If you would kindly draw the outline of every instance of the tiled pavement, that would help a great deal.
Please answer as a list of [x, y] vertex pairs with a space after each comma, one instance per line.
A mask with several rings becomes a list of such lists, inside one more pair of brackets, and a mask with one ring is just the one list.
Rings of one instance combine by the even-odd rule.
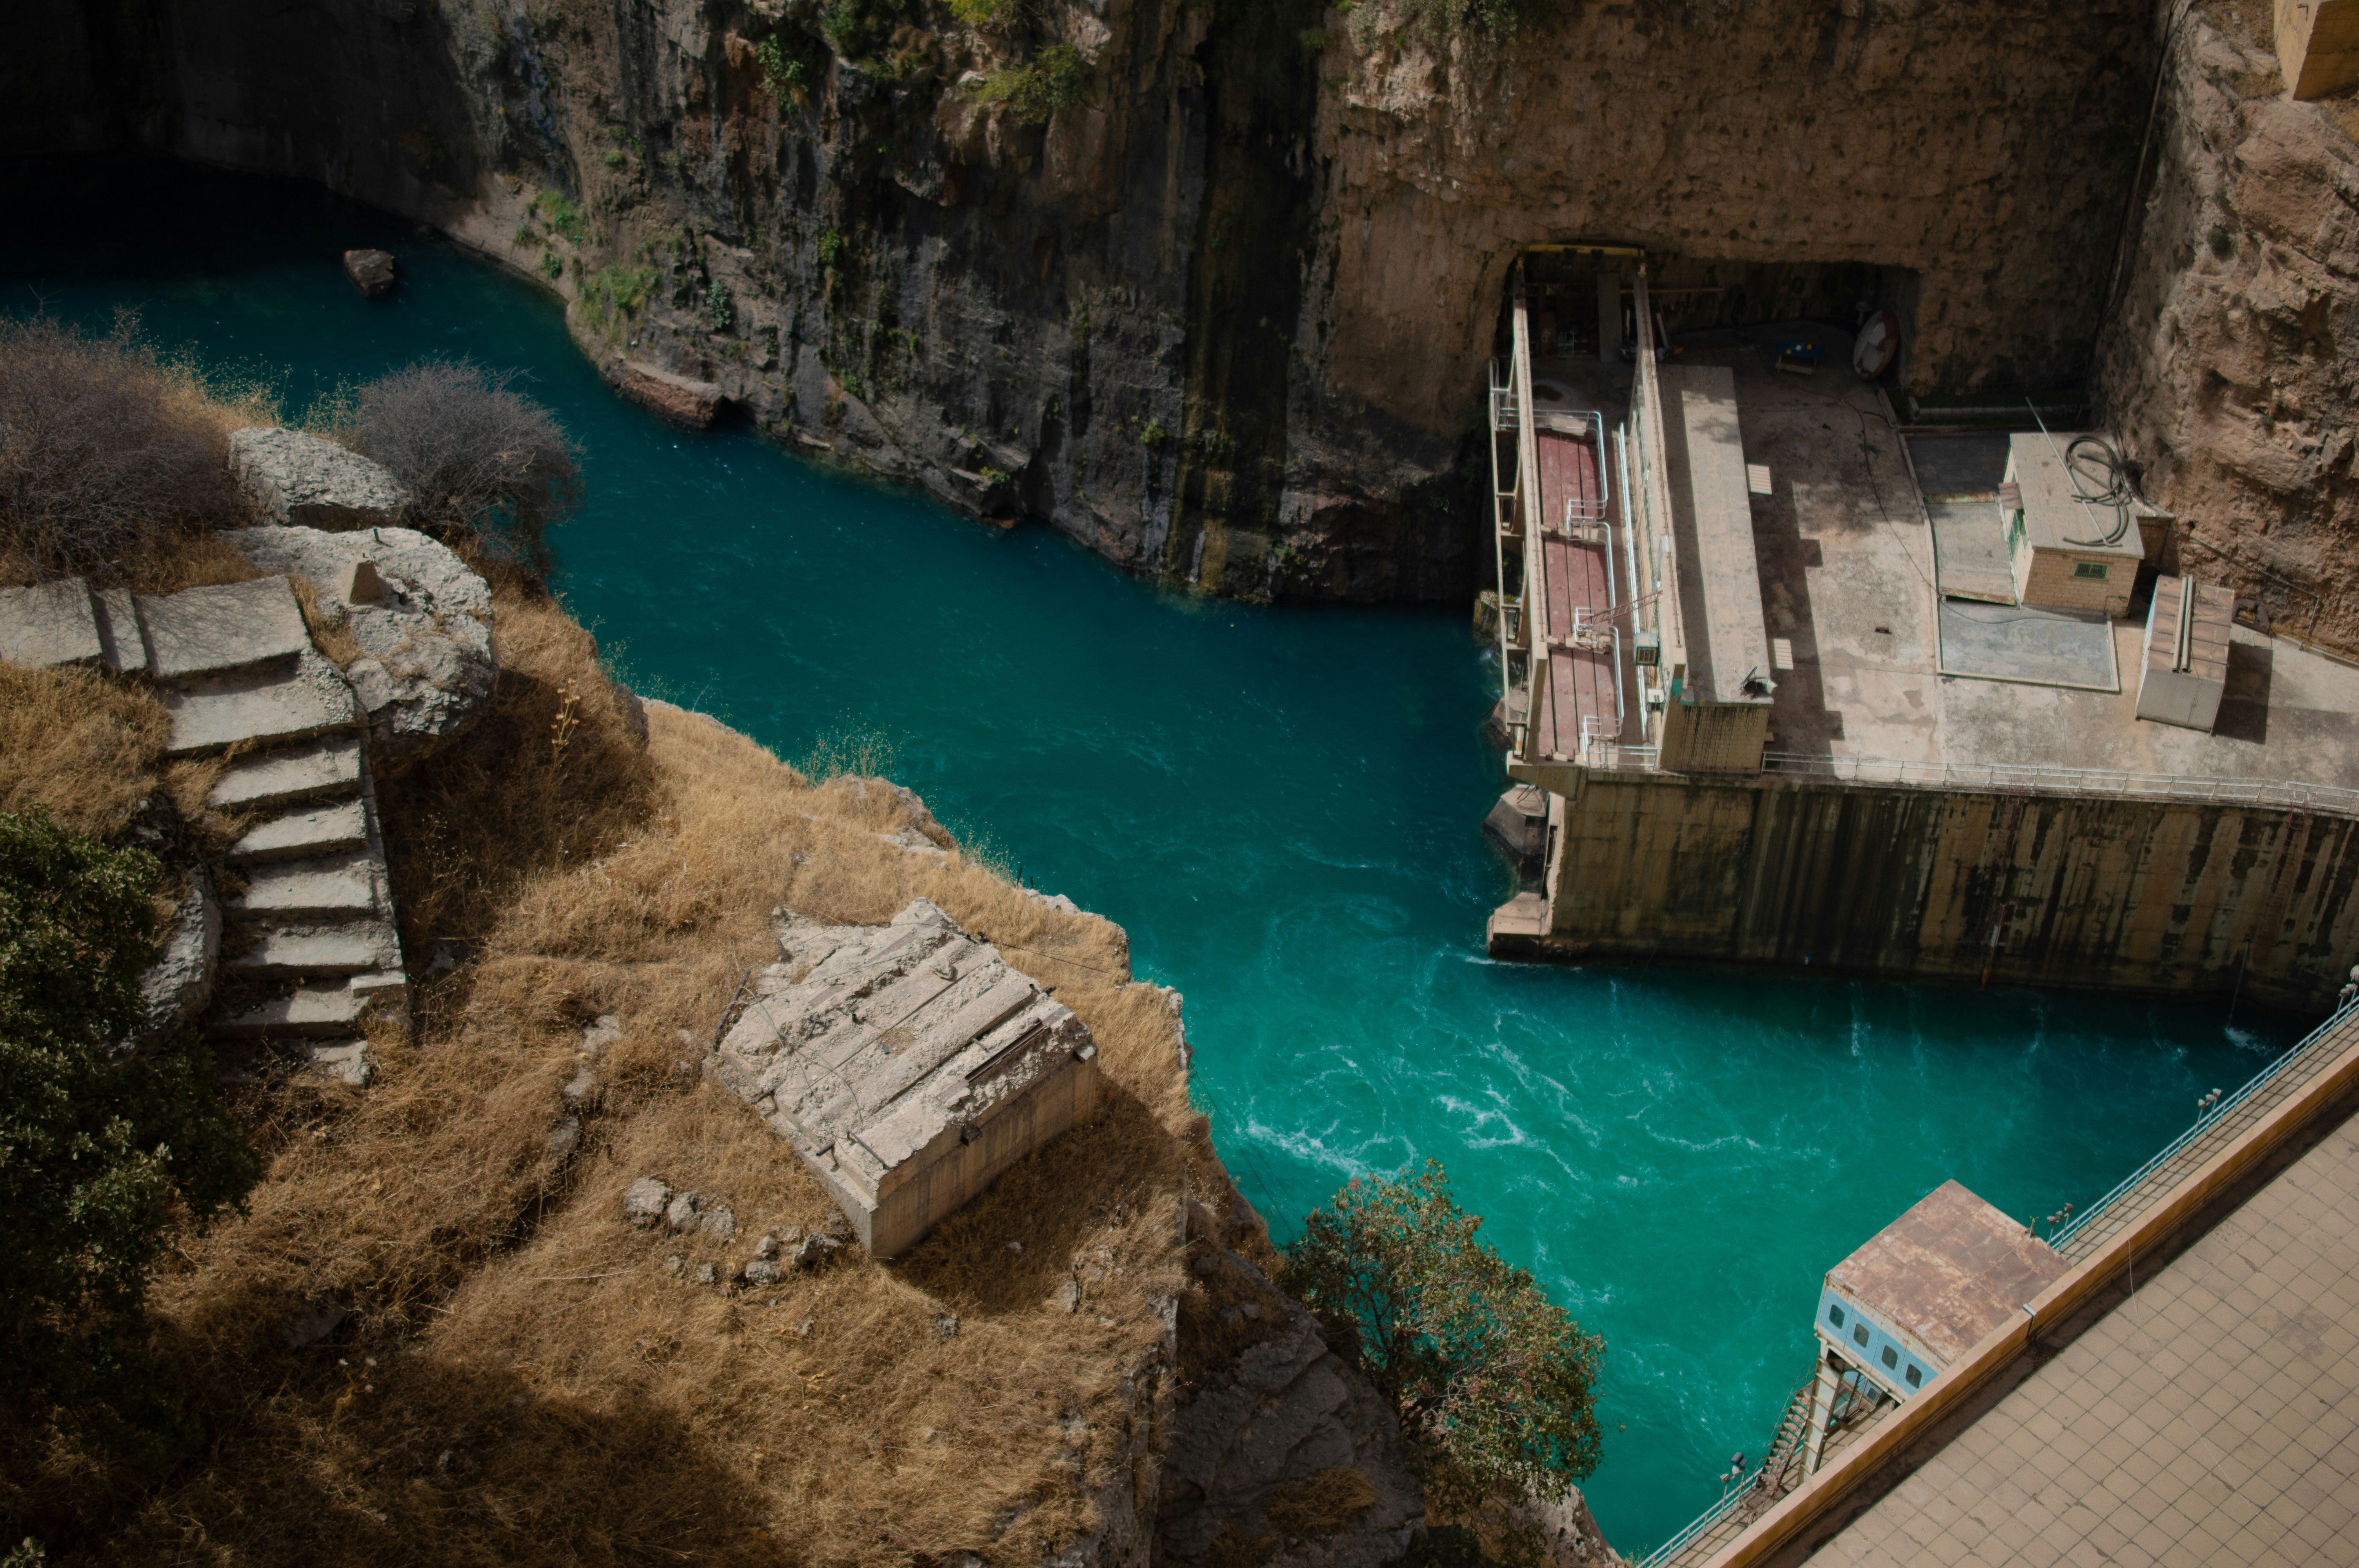
[[2093, 1325], [1899, 1486], [1821, 1548], [1816, 1562], [1935, 1568], [2276, 1565], [2359, 1564], [2359, 1118], [2347, 1121]]

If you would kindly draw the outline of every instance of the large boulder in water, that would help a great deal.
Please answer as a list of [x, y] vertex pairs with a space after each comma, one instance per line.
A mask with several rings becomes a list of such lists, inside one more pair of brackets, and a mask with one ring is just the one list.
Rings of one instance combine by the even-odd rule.
[[236, 431], [230, 437], [231, 467], [239, 482], [269, 523], [313, 528], [354, 529], [396, 524], [410, 503], [410, 492], [386, 468], [331, 440], [276, 427], [254, 427]]
[[416, 530], [389, 526], [361, 532], [331, 532], [307, 527], [256, 526], [224, 534], [257, 568], [306, 579], [321, 614], [347, 627], [361, 651], [343, 671], [368, 718], [370, 762], [380, 769], [399, 768], [431, 752], [471, 723], [489, 697], [497, 669], [491, 641], [494, 611], [489, 586], [446, 546]]
[[396, 283], [396, 260], [389, 253], [375, 249], [353, 249], [343, 253], [343, 265], [348, 276], [365, 297], [375, 297], [389, 292]]

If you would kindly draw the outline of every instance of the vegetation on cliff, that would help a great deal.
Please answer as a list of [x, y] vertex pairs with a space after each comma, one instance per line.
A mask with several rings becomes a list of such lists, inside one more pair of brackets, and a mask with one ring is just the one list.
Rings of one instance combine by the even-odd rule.
[[1553, 1499], [1595, 1470], [1603, 1439], [1592, 1405], [1601, 1339], [1582, 1333], [1569, 1313], [1550, 1302], [1528, 1271], [1510, 1267], [1477, 1235], [1483, 1220], [1458, 1209], [1440, 1163], [1430, 1161], [1420, 1173], [1394, 1178], [1356, 1179], [1306, 1220], [1304, 1230], [1288, 1248], [1280, 1282], [1316, 1313], [1338, 1354], [1355, 1363], [1397, 1411], [1421, 1457], [1430, 1502], [1444, 1516], [1466, 1515], [1492, 1498]]
[[140, 979], [154, 953], [163, 866], [153, 854], [71, 832], [38, 808], [0, 814], [0, 1403], [12, 1425], [34, 1434], [59, 1423], [142, 1469], [170, 1454], [179, 1422], [175, 1393], [148, 1354], [144, 1316], [150, 1271], [174, 1232], [192, 1232], [242, 1196], [255, 1177], [253, 1157], [213, 1088], [212, 1058], [190, 1034], [169, 1040], [126, 1064], [117, 1054], [147, 1021]]

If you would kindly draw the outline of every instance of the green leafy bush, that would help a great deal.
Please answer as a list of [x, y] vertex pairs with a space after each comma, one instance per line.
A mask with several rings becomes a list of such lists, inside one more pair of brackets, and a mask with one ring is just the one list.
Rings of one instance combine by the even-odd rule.
[[818, 73], [820, 63], [817, 46], [807, 35], [797, 32], [773, 35], [756, 43], [755, 53], [769, 92], [780, 99], [800, 98]]
[[630, 267], [610, 266], [592, 276], [586, 289], [586, 297], [599, 312], [618, 311], [625, 315], [636, 315], [644, 307], [658, 280], [657, 270], [651, 266]]
[[536, 195], [530, 208], [550, 229], [571, 241], [579, 243], [584, 233], [581, 213], [562, 193], [552, 190], [542, 190]]
[[1307, 1220], [1303, 1235], [1287, 1248], [1282, 1283], [1319, 1316], [1336, 1352], [1358, 1365], [1401, 1416], [1404, 1433], [1419, 1451], [1429, 1491], [1447, 1513], [1462, 1513], [1503, 1492], [1550, 1499], [1595, 1469], [1603, 1437], [1592, 1408], [1600, 1338], [1583, 1334], [1571, 1314], [1550, 1302], [1527, 1271], [1509, 1267], [1476, 1234], [1483, 1221], [1458, 1210], [1440, 1163], [1429, 1162], [1422, 1173], [1405, 1178], [1356, 1179]]
[[116, 1049], [146, 1022], [139, 979], [155, 954], [161, 867], [152, 855], [70, 833], [39, 809], [0, 815], [0, 1390], [148, 1426], [169, 1415], [169, 1398], [147, 1356], [141, 1322], [148, 1273], [179, 1213], [201, 1222], [240, 1199], [256, 1178], [256, 1162], [220, 1102], [210, 1055], [189, 1038], [118, 1066]]
[[817, 243], [817, 254], [822, 266], [831, 268], [836, 265], [845, 247], [845, 238], [840, 232], [831, 229], [821, 234]]
[[1008, 103], [1018, 120], [1027, 124], [1045, 124], [1057, 113], [1081, 101], [1084, 70], [1079, 51], [1071, 45], [1059, 44], [1045, 49], [1031, 64], [993, 71], [973, 89], [984, 101]]
[[702, 298], [702, 310], [707, 325], [715, 332], [730, 330], [734, 321], [734, 306], [732, 292], [717, 281], [709, 285]]
[[539, 264], [539, 268], [545, 276], [554, 282], [563, 276], [563, 264], [553, 251], [545, 251]]

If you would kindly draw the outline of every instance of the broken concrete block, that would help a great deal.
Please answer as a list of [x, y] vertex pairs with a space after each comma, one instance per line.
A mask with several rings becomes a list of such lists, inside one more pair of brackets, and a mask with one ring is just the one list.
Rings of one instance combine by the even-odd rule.
[[[343, 614], [345, 626], [364, 652], [344, 672], [368, 719], [371, 736], [370, 762], [379, 773], [424, 757], [473, 721], [488, 697], [497, 669], [492, 648], [493, 607], [488, 585], [447, 547], [416, 530], [387, 526], [355, 534], [299, 527], [255, 527], [224, 535], [256, 567], [306, 579], [324, 611]], [[359, 597], [363, 564], [375, 575], [376, 597]]]
[[24, 588], [0, 589], [0, 660], [35, 670], [68, 665], [98, 665], [105, 652], [91, 592], [82, 579], [69, 579]]
[[396, 263], [392, 254], [382, 250], [364, 248], [349, 250], [343, 253], [342, 262], [348, 277], [365, 297], [375, 297], [389, 292], [396, 284]]
[[625, 1217], [636, 1228], [650, 1228], [662, 1220], [670, 1199], [670, 1190], [666, 1183], [655, 1177], [642, 1177], [625, 1189], [621, 1200]]
[[365, 1040], [348, 1040], [310, 1046], [307, 1054], [312, 1068], [353, 1088], [365, 1087], [373, 1075], [365, 1054]]
[[136, 603], [150, 648], [149, 672], [160, 682], [183, 682], [201, 676], [224, 676], [287, 665], [311, 645], [298, 600], [285, 577], [267, 577], [246, 582], [198, 588], [166, 596], [140, 596]]
[[765, 1119], [792, 1143], [842, 1207], [830, 1225], [884, 1258], [904, 1249], [1013, 1162], [1095, 1108], [1094, 1046], [1080, 1020], [929, 903], [917, 900], [883, 927], [827, 926], [787, 915], [777, 930], [784, 960], [756, 978], [752, 1000], [725, 1035], [712, 1069], [721, 1087], [765, 1110]]
[[696, 380], [659, 369], [652, 364], [625, 359], [619, 366], [620, 388], [624, 395], [667, 419], [696, 428], [707, 427], [715, 420], [722, 402], [722, 390], [716, 383]]
[[355, 529], [395, 524], [412, 501], [409, 492], [384, 467], [331, 440], [271, 426], [237, 430], [230, 438], [232, 471], [268, 523], [331, 529]]

